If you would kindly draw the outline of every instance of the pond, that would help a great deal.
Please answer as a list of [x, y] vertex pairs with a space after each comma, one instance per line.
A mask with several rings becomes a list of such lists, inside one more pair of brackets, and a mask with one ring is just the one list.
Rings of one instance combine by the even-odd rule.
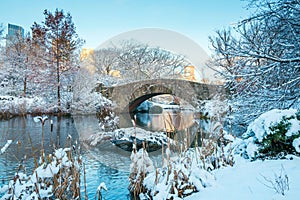
[[[49, 120], [45, 121], [44, 132], [44, 147], [46, 153], [52, 153], [55, 147], [63, 147], [68, 146], [76, 141], [80, 142], [82, 159], [85, 165], [87, 185], [87, 191], [89, 199], [94, 199], [97, 188], [101, 182], [104, 182], [109, 190], [103, 194], [106, 199], [129, 199], [129, 193], [127, 188], [130, 162], [130, 152], [125, 151], [113, 145], [110, 142], [92, 147], [82, 141], [99, 131], [97, 118], [93, 115], [89, 116], [81, 116], [63, 117], [49, 116]], [[19, 163], [26, 167], [27, 174], [31, 174], [34, 164], [34, 158], [38, 158], [41, 148], [42, 134], [42, 128], [41, 123], [35, 123], [32, 116], [25, 117], [16, 117], [6, 121], [0, 121], [0, 148], [2, 148], [9, 139], [13, 141], [5, 153], [0, 154], [0, 186], [7, 184], [8, 180], [14, 175], [18, 168]], [[164, 113], [160, 114], [152, 114], [144, 113], [137, 115], [137, 126], [149, 130], [159, 131], [164, 129], [165, 125], [161, 122], [165, 119]], [[193, 114], [191, 111], [181, 112], [170, 111], [167, 111], [169, 118], [174, 120], [174, 127], [179, 130], [184, 130], [193, 125]], [[132, 126], [131, 120], [125, 115], [120, 117], [120, 127], [128, 127]], [[150, 156], [159, 162], [161, 153], [153, 152]], [[53, 130], [51, 131], [50, 119], [53, 121]], [[82, 193], [84, 193], [84, 189], [82, 186]]]

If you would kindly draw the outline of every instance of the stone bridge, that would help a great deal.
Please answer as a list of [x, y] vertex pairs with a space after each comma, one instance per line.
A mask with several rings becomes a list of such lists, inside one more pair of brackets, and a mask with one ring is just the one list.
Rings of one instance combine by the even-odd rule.
[[97, 86], [95, 90], [102, 93], [102, 95], [111, 100], [117, 104], [114, 110], [117, 113], [127, 112], [133, 110], [144, 101], [154, 96], [165, 94], [170, 94], [185, 100], [196, 108], [198, 100], [208, 100], [213, 98], [218, 95], [223, 96], [226, 92], [223, 86], [207, 84], [195, 82], [179, 79], [152, 79], [150, 80], [143, 80], [115, 86], [110, 87], [106, 87], [102, 85]]

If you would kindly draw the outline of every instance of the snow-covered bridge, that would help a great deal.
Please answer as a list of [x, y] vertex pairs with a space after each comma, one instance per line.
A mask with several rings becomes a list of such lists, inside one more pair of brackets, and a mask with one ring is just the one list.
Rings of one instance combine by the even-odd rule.
[[106, 87], [99, 85], [96, 89], [97, 92], [101, 92], [102, 95], [116, 103], [117, 105], [114, 111], [118, 113], [127, 112], [133, 110], [145, 100], [157, 95], [166, 94], [170, 94], [185, 100], [193, 106], [196, 106], [198, 100], [207, 100], [211, 99], [217, 95], [221, 95], [222, 96], [226, 93], [224, 87], [219, 85], [214, 85], [201, 83], [178, 79], [152, 79], [150, 80], [143, 80], [115, 86], [110, 87]]

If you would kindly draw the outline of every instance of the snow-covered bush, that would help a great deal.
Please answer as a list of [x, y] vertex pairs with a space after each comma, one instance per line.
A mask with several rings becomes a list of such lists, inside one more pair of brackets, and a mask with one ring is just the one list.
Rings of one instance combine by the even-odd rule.
[[99, 125], [103, 130], [107, 131], [111, 131], [117, 128], [118, 118], [113, 112], [114, 103], [108, 99], [103, 96], [100, 92], [95, 91], [95, 88], [99, 86], [99, 84], [103, 84], [102, 82], [107, 80], [103, 80], [99, 81], [100, 77], [97, 75], [93, 75], [89, 73], [86, 69], [82, 69], [76, 78], [74, 88], [72, 105], [71, 106], [73, 114], [82, 114], [80, 115], [89, 114], [96, 114], [99, 121]]
[[214, 183], [215, 179], [213, 175], [201, 167], [201, 163], [197, 161], [194, 152], [188, 151], [180, 157], [178, 157], [174, 160], [170, 159], [162, 168], [159, 168], [149, 174], [144, 180], [145, 192], [139, 195], [141, 199], [155, 199], [159, 200], [180, 199], [202, 190], [207, 187], [209, 187]]
[[101, 102], [95, 106], [97, 111], [96, 115], [99, 121], [99, 125], [102, 130], [107, 131], [112, 131], [118, 128], [118, 123], [119, 119], [115, 114], [113, 111], [113, 103], [109, 100], [103, 97]]
[[243, 137], [245, 139], [243, 143], [245, 152], [248, 156], [252, 158], [265, 157], [275, 157], [284, 155], [289, 154], [300, 154], [300, 112], [294, 109], [283, 110], [274, 109], [263, 114], [256, 119], [249, 125], [247, 130]]
[[131, 194], [135, 197], [136, 197], [141, 193], [145, 192], [145, 189], [143, 185], [143, 182], [145, 178], [149, 172], [153, 171], [153, 165], [152, 161], [149, 157], [147, 152], [145, 148], [143, 148], [138, 151], [137, 152], [136, 145], [137, 144], [133, 144], [133, 149], [130, 159], [131, 157], [130, 171], [130, 175], [129, 177], [130, 183], [128, 188]]

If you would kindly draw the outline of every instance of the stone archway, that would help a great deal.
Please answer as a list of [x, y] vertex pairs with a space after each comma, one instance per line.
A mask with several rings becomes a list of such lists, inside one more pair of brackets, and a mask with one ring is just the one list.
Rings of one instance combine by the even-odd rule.
[[186, 101], [193, 106], [196, 106], [198, 100], [208, 100], [213, 98], [214, 96], [226, 94], [225, 90], [223, 86], [217, 85], [206, 84], [189, 81], [178, 79], [153, 79], [149, 80], [143, 80], [115, 86], [111, 87], [97, 87], [95, 90], [102, 93], [102, 95], [116, 103], [116, 106], [114, 110], [117, 113], [122, 113], [127, 112], [134, 107], [138, 105], [145, 100], [151, 97], [162, 94], [168, 94], [176, 96]]

